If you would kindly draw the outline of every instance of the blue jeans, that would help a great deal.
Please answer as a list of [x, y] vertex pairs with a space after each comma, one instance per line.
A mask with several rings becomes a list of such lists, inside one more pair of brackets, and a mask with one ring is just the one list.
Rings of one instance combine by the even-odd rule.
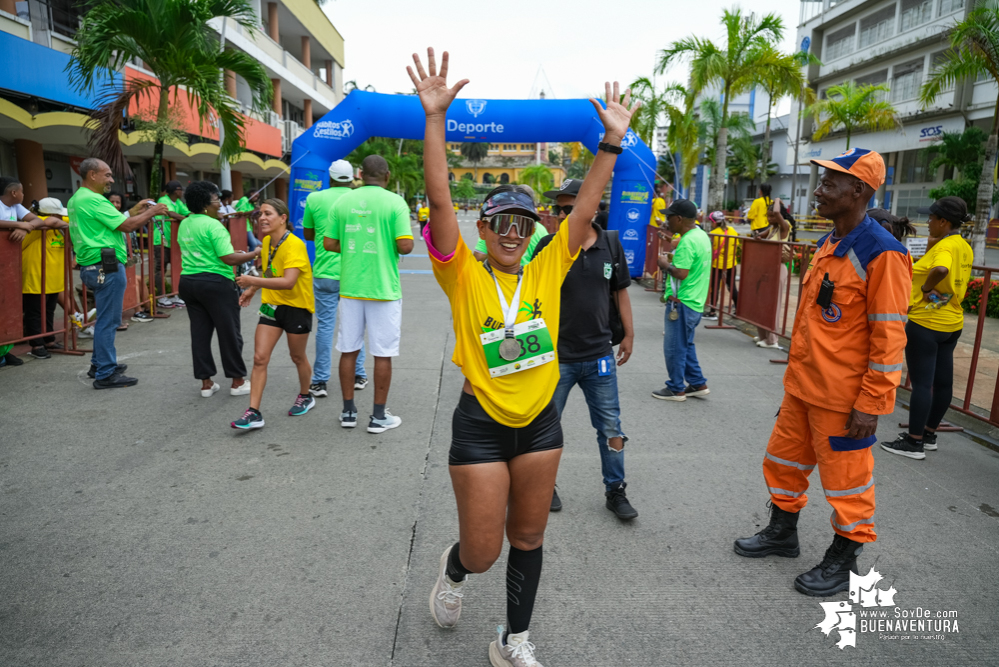
[[247, 247], [248, 251], [252, 251], [258, 247], [260, 247], [262, 244], [254, 235], [252, 231], [248, 229], [247, 234]]
[[105, 279], [102, 284], [98, 282], [100, 265], [84, 266], [80, 269], [81, 280], [94, 297], [97, 311], [94, 329], [92, 363], [96, 368], [96, 378], [101, 380], [110, 377], [114, 372], [117, 362], [115, 343], [116, 330], [120, 323], [127, 280], [124, 265], [119, 264], [117, 273], [105, 274]]
[[[675, 393], [679, 393], [685, 390], [684, 379], [692, 387], [708, 384], [699, 365], [694, 344], [694, 338], [697, 326], [703, 315], [681, 303], [670, 301], [667, 305], [665, 320], [664, 355], [669, 378], [666, 382], [666, 387]], [[670, 320], [669, 314], [674, 308], [679, 314], [678, 320]]]
[[[336, 317], [340, 298], [339, 285], [339, 280], [320, 278], [313, 278], [315, 309], [317, 324], [315, 332], [315, 361], [311, 383], [328, 382], [331, 375], [331, 360]], [[365, 350], [363, 344], [356, 360], [355, 376], [367, 377], [364, 369], [365, 355]]]
[[624, 480], [624, 450], [617, 451], [608, 445], [608, 439], [619, 437], [628, 441], [621, 429], [619, 401], [616, 374], [616, 362], [611, 357], [608, 375], [600, 376], [598, 368], [598, 360], [572, 363], [559, 363], [560, 378], [553, 397], [556, 408], [561, 416], [570, 391], [574, 385], [578, 384], [582, 390], [590, 413], [591, 423], [597, 432], [597, 442], [600, 455], [603, 480], [607, 491], [617, 488]]

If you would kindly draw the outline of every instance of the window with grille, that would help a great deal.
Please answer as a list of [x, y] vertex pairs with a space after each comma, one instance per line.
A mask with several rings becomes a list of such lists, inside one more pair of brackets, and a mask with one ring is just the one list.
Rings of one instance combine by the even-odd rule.
[[[941, 51], [931, 55], [931, 73], [944, 63], [946, 59], [947, 51]], [[954, 82], [952, 82], [941, 88], [941, 92], [951, 91], [954, 90]]]
[[893, 73], [893, 77], [891, 89], [891, 102], [897, 102], [916, 98], [923, 78], [923, 58], [895, 66]]
[[884, 9], [864, 18], [860, 22], [860, 29], [859, 46], [862, 48], [883, 41], [894, 34], [895, 14], [895, 4]]
[[933, 17], [933, 4], [934, 0], [902, 0], [901, 15], [901, 30], [904, 31], [911, 29], [930, 21]]
[[939, 16], [943, 16], [955, 12], [964, 8], [965, 4], [965, 0], [941, 0]]
[[928, 206], [933, 203], [933, 199], [929, 195], [927, 189], [912, 189], [908, 190], [895, 190], [894, 194], [896, 202], [895, 215], [902, 217], [907, 217], [913, 220], [926, 217], [918, 213], [918, 208]]
[[831, 61], [848, 54], [853, 50], [855, 33], [855, 23], [831, 33], [827, 37], [826, 47], [823, 60], [827, 62]]
[[[858, 87], [862, 86], [881, 85], [887, 84], [888, 78], [888, 69], [884, 70], [856, 78], [855, 83]], [[875, 100], [882, 101], [887, 99], [887, 93], [884, 91], [878, 91], [875, 95]]]

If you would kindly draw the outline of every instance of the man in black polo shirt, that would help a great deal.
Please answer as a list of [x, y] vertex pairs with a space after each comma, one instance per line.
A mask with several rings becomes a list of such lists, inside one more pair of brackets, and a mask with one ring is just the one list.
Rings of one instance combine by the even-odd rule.
[[[577, 383], [581, 388], [590, 411], [591, 423], [597, 432], [607, 507], [623, 520], [634, 519], [639, 513], [630, 505], [625, 492], [623, 447], [627, 438], [621, 429], [616, 367], [625, 363], [631, 355], [634, 337], [630, 299], [626, 290], [632, 279], [616, 232], [608, 232], [593, 223], [578, 256], [563, 283], [561, 291], [562, 309], [558, 345], [560, 380], [552, 399], [561, 415], [570, 391]], [[545, 192], [544, 196], [557, 201], [552, 209], [561, 223], [570, 213], [582, 181], [568, 178], [559, 189]], [[624, 334], [616, 358], [612, 344], [611, 314], [612, 300], [623, 324]], [[555, 491], [551, 507], [552, 511], [561, 510], [561, 500]], [[535, 255], [549, 243], [554, 236], [548, 236], [537, 244]]]

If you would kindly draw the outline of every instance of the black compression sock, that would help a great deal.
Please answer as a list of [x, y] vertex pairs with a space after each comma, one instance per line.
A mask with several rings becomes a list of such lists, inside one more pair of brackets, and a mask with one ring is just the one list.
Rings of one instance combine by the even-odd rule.
[[507, 572], [507, 591], [508, 595], [507, 612], [509, 633], [517, 634], [528, 630], [532, 614], [541, 573], [543, 557], [543, 545], [531, 551], [524, 551], [511, 546], [509, 552]]
[[460, 562], [459, 549], [459, 542], [456, 542], [451, 549], [446, 566], [446, 575], [453, 583], [458, 583], [464, 580], [471, 572], [464, 567]]
[[385, 419], [385, 404], [373, 404], [373, 415], [375, 419]]
[[355, 403], [353, 399], [346, 400], [346, 398], [343, 402], [344, 405], [343, 410], [345, 412], [352, 412], [356, 413], [357, 411]]

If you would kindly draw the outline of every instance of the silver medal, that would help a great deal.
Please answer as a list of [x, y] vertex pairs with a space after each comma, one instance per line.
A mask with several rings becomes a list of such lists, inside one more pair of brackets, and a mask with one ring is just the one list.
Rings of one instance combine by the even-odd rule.
[[678, 311], [674, 308], [669, 312], [669, 316], [668, 316], [671, 321], [675, 321], [679, 319], [679, 315]]
[[514, 361], [520, 356], [521, 350], [520, 344], [513, 338], [505, 338], [499, 346], [499, 354], [501, 358], [507, 361]]

